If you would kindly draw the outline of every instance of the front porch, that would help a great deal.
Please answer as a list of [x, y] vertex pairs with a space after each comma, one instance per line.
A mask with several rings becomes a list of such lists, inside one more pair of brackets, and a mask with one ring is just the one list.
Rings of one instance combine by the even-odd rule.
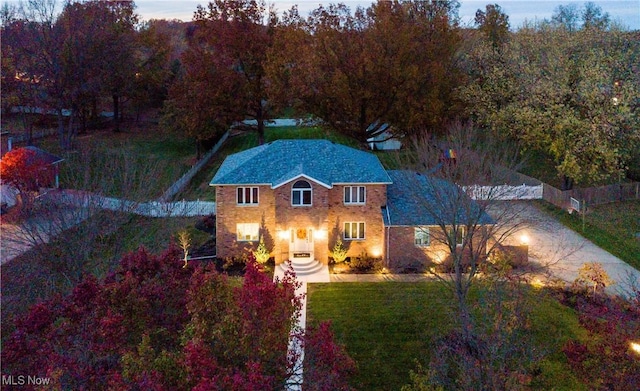
[[290, 262], [286, 262], [276, 265], [274, 273], [274, 279], [278, 278], [282, 279], [287, 270], [293, 270], [298, 281], [305, 282], [313, 282], [317, 283], [324, 282], [330, 282], [330, 276], [328, 266], [310, 257], [297, 257], [291, 259]]

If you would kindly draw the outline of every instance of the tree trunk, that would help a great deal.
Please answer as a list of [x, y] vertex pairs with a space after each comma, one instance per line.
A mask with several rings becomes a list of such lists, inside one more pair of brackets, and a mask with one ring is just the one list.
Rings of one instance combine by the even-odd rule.
[[263, 111], [261, 103], [258, 107], [256, 118], [257, 122], [257, 126], [258, 142], [259, 145], [263, 145], [265, 140], [264, 135], [265, 128], [264, 123], [264, 118]]
[[120, 130], [120, 123], [119, 102], [119, 96], [116, 92], [112, 95], [113, 101], [113, 115], [114, 127], [113, 131], [115, 132], [119, 132]]
[[65, 139], [64, 135], [65, 131], [65, 127], [63, 118], [62, 109], [58, 107], [57, 111], [58, 127], [58, 131], [59, 143], [61, 148], [66, 149], [65, 146]]
[[562, 189], [560, 190], [572, 190], [573, 188], [573, 179], [565, 175], [563, 175], [562, 178]]

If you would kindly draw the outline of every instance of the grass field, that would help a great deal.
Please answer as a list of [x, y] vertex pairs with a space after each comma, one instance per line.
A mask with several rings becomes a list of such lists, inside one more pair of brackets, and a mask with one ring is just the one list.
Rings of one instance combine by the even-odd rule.
[[[98, 192], [115, 197], [146, 197], [145, 201], [158, 197], [185, 172], [195, 163], [196, 150], [194, 141], [186, 136], [162, 130], [157, 124], [149, 122], [117, 133], [107, 130], [92, 130], [75, 138], [76, 147], [71, 151], [65, 151], [60, 148], [57, 137], [52, 137], [36, 140], [36, 145], [65, 159], [60, 165], [61, 188], [72, 188]], [[124, 177], [126, 174], [136, 176], [131, 181], [143, 188], [143, 192], [133, 192], [127, 189], [133, 186], [121, 186], [115, 181], [112, 187], [107, 184], [114, 177]], [[93, 180], [90, 184], [85, 179], [88, 168]], [[102, 184], [96, 179], [101, 175], [105, 176]]]
[[635, 238], [636, 233], [640, 233], [640, 200], [635, 200], [588, 207], [589, 211], [585, 216], [584, 231], [581, 217], [577, 214], [571, 214], [546, 202], [537, 202], [541, 209], [558, 219], [561, 223], [579, 233], [597, 245], [626, 262], [640, 271], [640, 240]]
[[[417, 362], [428, 363], [434, 341], [450, 329], [451, 323], [448, 315], [450, 295], [440, 283], [353, 283], [309, 284], [307, 322], [331, 320], [337, 339], [346, 346], [348, 352], [358, 365], [358, 373], [351, 385], [360, 390], [398, 390], [405, 384], [409, 383], [409, 371], [417, 369]], [[559, 304], [554, 300], [532, 292], [530, 299], [533, 307], [531, 340], [536, 348], [547, 352], [546, 358], [541, 364], [541, 374], [535, 379], [532, 389], [580, 390], [585, 388], [571, 373], [560, 347], [570, 338], [584, 338], [584, 330], [579, 326], [576, 314], [570, 309]]]

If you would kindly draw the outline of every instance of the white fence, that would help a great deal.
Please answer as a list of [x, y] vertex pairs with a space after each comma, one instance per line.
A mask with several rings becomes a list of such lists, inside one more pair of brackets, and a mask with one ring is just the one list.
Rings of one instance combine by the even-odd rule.
[[533, 186], [524, 184], [519, 186], [506, 185], [484, 186], [475, 185], [463, 187], [464, 191], [474, 200], [522, 200], [543, 199], [543, 184]]
[[48, 199], [64, 204], [84, 208], [109, 210], [136, 214], [149, 217], [186, 217], [211, 215], [216, 213], [216, 203], [204, 201], [189, 201], [167, 202], [154, 201], [141, 203], [128, 200], [119, 199], [92, 194], [75, 192], [73, 193], [57, 192], [54, 194], [50, 194]]

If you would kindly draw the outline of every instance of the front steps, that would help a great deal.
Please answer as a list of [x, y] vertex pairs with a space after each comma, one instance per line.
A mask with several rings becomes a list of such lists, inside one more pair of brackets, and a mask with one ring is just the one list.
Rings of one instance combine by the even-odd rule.
[[276, 266], [276, 269], [274, 273], [274, 278], [277, 277], [282, 278], [284, 275], [287, 268], [291, 267], [295, 273], [297, 280], [304, 282], [330, 282], [328, 266], [323, 264], [312, 258], [301, 257], [299, 258], [295, 258], [289, 263], [282, 263]]

